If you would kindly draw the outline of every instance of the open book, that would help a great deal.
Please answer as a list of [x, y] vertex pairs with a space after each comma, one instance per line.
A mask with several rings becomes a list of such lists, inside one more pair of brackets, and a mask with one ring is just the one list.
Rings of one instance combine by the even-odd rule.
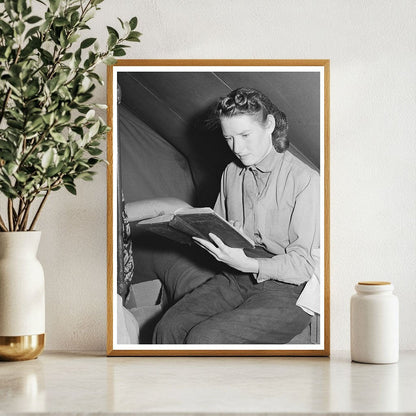
[[193, 242], [192, 237], [199, 237], [204, 239], [210, 241], [209, 232], [217, 235], [226, 245], [236, 248], [250, 248], [254, 247], [254, 242], [248, 237], [241, 233], [234, 227], [210, 208], [180, 208], [173, 214], [161, 215], [153, 218], [135, 222], [135, 226], [141, 231], [147, 231], [155, 233], [181, 243], [190, 244]]

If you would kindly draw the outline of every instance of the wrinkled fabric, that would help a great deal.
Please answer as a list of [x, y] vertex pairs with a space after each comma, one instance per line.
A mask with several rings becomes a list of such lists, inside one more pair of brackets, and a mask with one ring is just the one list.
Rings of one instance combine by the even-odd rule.
[[[223, 173], [220, 192], [215, 207], [215, 211], [229, 221], [237, 221], [243, 224], [251, 223], [244, 220], [250, 216], [254, 222], [254, 228], [244, 225], [244, 231], [248, 236], [253, 238], [256, 245], [262, 247], [274, 256], [267, 258], [259, 258], [259, 273], [255, 276], [258, 282], [274, 280], [295, 284], [301, 284], [310, 280], [314, 274], [319, 281], [319, 275], [320, 247], [320, 181], [319, 174], [288, 152], [280, 153], [273, 150], [255, 166], [247, 168], [234, 162], [230, 163]], [[316, 291], [316, 280], [313, 290], [307, 290], [306, 301], [307, 305], [319, 305], [319, 284]], [[247, 188], [245, 178], [249, 169], [255, 172], [257, 189]], [[247, 192], [256, 195], [247, 196]]]

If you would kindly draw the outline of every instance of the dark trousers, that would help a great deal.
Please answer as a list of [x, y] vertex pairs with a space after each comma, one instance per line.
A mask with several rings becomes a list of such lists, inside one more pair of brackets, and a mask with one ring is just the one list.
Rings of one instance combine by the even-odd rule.
[[158, 257], [157, 274], [162, 281], [173, 303], [156, 326], [153, 337], [153, 343], [170, 344], [283, 344], [288, 342], [308, 325], [311, 317], [295, 304], [297, 299], [304, 287], [271, 280], [258, 284], [251, 274], [242, 273], [229, 268], [216, 274], [211, 267], [200, 267], [198, 262], [172, 255], [168, 255], [163, 258]]

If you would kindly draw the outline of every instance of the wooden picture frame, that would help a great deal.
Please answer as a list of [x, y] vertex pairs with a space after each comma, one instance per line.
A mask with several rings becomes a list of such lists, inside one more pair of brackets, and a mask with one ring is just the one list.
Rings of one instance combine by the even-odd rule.
[[[108, 103], [107, 122], [111, 129], [108, 135], [107, 158], [108, 162], [107, 191], [108, 276], [107, 281], [107, 356], [330, 356], [330, 324], [329, 267], [330, 243], [329, 134], [330, 60], [120, 60], [116, 65], [107, 67], [107, 97]], [[186, 140], [198, 140], [207, 127], [201, 114], [207, 114], [207, 104], [218, 91], [217, 97], [227, 95], [231, 90], [242, 86], [251, 87], [262, 91], [287, 115], [289, 126], [290, 152], [320, 173], [320, 259], [317, 263], [319, 274], [319, 314], [314, 314], [308, 326], [294, 343], [276, 344], [154, 344], [150, 341], [141, 344], [139, 335], [135, 344], [137, 327], [143, 335], [147, 323], [140, 318], [147, 313], [131, 293], [128, 298], [130, 310], [126, 302], [126, 289], [147, 297], [146, 301], [153, 302], [150, 298], [153, 290], [158, 287], [157, 276], [146, 287], [141, 280], [132, 284], [127, 277], [125, 256], [131, 246], [126, 236], [125, 201], [128, 205], [137, 198], [136, 187], [140, 188], [141, 175], [130, 180], [128, 169], [136, 163], [127, 158], [140, 152], [144, 160], [136, 164], [149, 163], [149, 156], [135, 147], [127, 149], [123, 139], [121, 151], [119, 136], [135, 126], [142, 128], [140, 136], [152, 135], [150, 143], [166, 140], [165, 147], [175, 149], [190, 162], [188, 167], [192, 175], [197, 175], [191, 168], [193, 161], [191, 157], [198, 149], [187, 150]], [[149, 273], [145, 266], [134, 257], [134, 270]], [[160, 296], [164, 296], [163, 288], [154, 295], [154, 303], [146, 306], [159, 306]], [[121, 83], [122, 94], [123, 108], [118, 105], [116, 92]], [[163, 165], [162, 160], [155, 157], [149, 169], [155, 164], [162, 173]], [[212, 202], [212, 195], [204, 190], [202, 200]], [[131, 143], [136, 144], [135, 133], [129, 133]], [[142, 248], [147, 251], [146, 242], [140, 241]], [[180, 182], [170, 188], [181, 188]], [[213, 165], [224, 167], [217, 160]], [[175, 169], [175, 165], [171, 163], [169, 169]]]

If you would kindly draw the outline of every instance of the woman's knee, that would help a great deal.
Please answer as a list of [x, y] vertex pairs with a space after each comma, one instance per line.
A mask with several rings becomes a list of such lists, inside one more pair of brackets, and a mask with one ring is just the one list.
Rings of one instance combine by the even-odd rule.
[[154, 330], [153, 337], [153, 344], [177, 344], [184, 343], [184, 339], [187, 333], [185, 329], [181, 320], [176, 317], [172, 314], [166, 313], [161, 319], [156, 326]]

